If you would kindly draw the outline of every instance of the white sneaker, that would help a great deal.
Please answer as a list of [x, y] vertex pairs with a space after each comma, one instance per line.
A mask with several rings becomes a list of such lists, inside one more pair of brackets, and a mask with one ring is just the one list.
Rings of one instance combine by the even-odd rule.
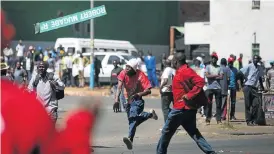
[[158, 117], [155, 111], [156, 110], [151, 109], [150, 112], [151, 114], [152, 112], [152, 117], [151, 118], [155, 120], [158, 120]]

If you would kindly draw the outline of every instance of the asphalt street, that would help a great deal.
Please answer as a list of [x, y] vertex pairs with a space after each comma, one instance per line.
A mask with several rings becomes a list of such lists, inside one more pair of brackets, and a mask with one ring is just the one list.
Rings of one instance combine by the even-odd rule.
[[[217, 153], [224, 154], [273, 154], [274, 152], [274, 140], [273, 136], [271, 137], [257, 137], [247, 139], [229, 140], [223, 140], [213, 141], [209, 140], [209, 142]], [[138, 154], [156, 154], [156, 150], [157, 144], [142, 144], [144, 145], [140, 145], [134, 146], [134, 147], [133, 151], [129, 151], [124, 148], [126, 147], [101, 147], [95, 146], [94, 149], [96, 154], [133, 154], [131, 153]], [[178, 143], [180, 142], [172, 142], [169, 147], [168, 152], [168, 154], [202, 154], [203, 152], [199, 149], [195, 143], [190, 140], [189, 141]]]
[[[102, 106], [101, 115], [96, 125], [93, 141], [95, 152], [101, 154], [119, 154], [123, 153], [128, 154], [133, 152], [131, 151], [127, 151], [122, 141], [122, 138], [127, 136], [128, 128], [128, 122], [126, 117], [126, 113], [114, 113], [112, 109], [113, 102], [113, 98], [109, 97], [96, 97], [102, 101]], [[218, 151], [223, 150], [223, 153], [266, 154], [274, 154], [274, 136], [252, 136], [243, 138], [242, 137], [236, 138], [222, 137], [207, 138], [212, 146]], [[161, 110], [160, 99], [145, 99], [146, 104], [145, 107], [145, 112], [152, 108], [158, 113], [159, 118], [157, 121], [153, 120], [149, 120], [141, 124], [137, 129], [134, 144], [134, 153], [140, 153], [149, 154], [156, 153], [155, 149], [161, 133], [159, 129], [163, 127], [164, 122]], [[171, 142], [170, 147], [169, 154], [177, 154], [181, 153], [196, 154], [202, 153], [201, 152], [189, 136], [185, 135], [174, 135]], [[59, 123], [61, 123], [67, 111], [69, 111], [78, 106], [82, 99], [89, 99], [92, 103], [95, 99], [95, 98], [71, 96], [67, 96], [59, 102]], [[244, 104], [241, 102], [237, 104], [237, 112], [244, 112]]]

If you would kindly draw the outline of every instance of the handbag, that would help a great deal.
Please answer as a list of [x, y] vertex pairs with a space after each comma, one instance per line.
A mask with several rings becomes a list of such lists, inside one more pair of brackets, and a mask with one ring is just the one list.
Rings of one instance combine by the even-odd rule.
[[[188, 107], [195, 109], [197, 109], [203, 106], [206, 106], [209, 102], [203, 89], [202, 87], [201, 90], [196, 96], [195, 95], [192, 99], [188, 100], [184, 99], [185, 102]], [[189, 80], [185, 80], [185, 81], [181, 83], [185, 92], [187, 93], [192, 90], [194, 86], [195, 86], [191, 80], [191, 79]]]

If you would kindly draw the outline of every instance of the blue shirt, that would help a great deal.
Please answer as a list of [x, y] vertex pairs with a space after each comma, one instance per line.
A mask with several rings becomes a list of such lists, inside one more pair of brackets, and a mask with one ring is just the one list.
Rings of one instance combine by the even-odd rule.
[[238, 71], [235, 67], [229, 68], [230, 70], [230, 77], [229, 88], [234, 89], [236, 89], [236, 83], [237, 79], [236, 78]]
[[241, 69], [240, 70], [244, 75], [246, 79], [245, 85], [256, 87], [257, 87], [257, 85], [259, 78], [264, 76], [263, 69], [259, 64], [257, 67], [257, 69], [254, 64], [255, 63], [251, 63], [249, 64], [245, 67], [244, 67]]

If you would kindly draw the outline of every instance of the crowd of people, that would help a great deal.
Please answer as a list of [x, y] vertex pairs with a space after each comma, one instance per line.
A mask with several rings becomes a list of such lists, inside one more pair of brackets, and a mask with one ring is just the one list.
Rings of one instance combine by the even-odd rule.
[[[157, 147], [157, 154], [166, 154], [170, 140], [174, 133], [180, 125], [184, 128], [197, 144], [204, 153], [215, 154], [215, 152], [198, 130], [196, 124], [196, 112], [200, 113], [205, 119], [205, 124], [210, 125], [212, 117], [215, 117], [217, 124], [221, 124], [229, 114], [230, 120], [237, 120], [235, 113], [236, 109], [236, 100], [237, 91], [243, 90], [244, 94], [246, 122], [248, 126], [254, 126], [260, 124], [257, 120], [259, 115], [257, 111], [260, 105], [258, 90], [266, 91], [263, 83], [265, 80], [267, 89], [273, 90], [274, 84], [274, 61], [270, 63], [272, 67], [266, 72], [264, 65], [259, 55], [254, 55], [252, 60], [245, 66], [242, 62], [243, 54], [237, 59], [235, 55], [230, 55], [229, 59], [223, 58], [220, 61], [220, 65], [218, 65], [219, 58], [217, 53], [213, 52], [210, 56], [211, 58], [209, 62], [205, 62], [205, 57], [196, 57], [194, 61], [194, 65], [189, 65], [186, 61], [186, 57], [183, 52], [178, 52], [163, 60], [163, 71], [159, 85], [156, 75], [156, 61], [154, 56], [150, 53], [145, 58], [140, 51], [140, 56], [129, 60], [126, 65], [125, 69], [120, 68], [117, 61], [113, 61], [114, 68], [111, 73], [111, 86], [114, 87], [114, 105], [117, 105], [120, 110], [126, 112], [129, 124], [129, 136], [122, 138], [128, 149], [132, 149], [135, 133], [138, 126], [149, 119], [158, 120], [158, 116], [153, 109], [148, 112], [144, 111], [145, 102], [142, 96], [150, 95], [152, 87], [158, 87], [161, 95], [161, 102], [164, 119], [164, 126], [162, 129], [162, 134]], [[1, 75], [5, 78], [14, 82], [22, 87], [26, 86], [29, 91], [36, 90], [36, 96], [42, 103], [54, 123], [55, 123], [58, 117], [58, 101], [64, 97], [64, 91], [65, 87], [73, 86], [84, 87], [83, 74], [83, 67], [88, 64], [88, 59], [85, 59], [79, 52], [79, 56], [69, 52], [65, 52], [61, 46], [56, 50], [51, 50], [47, 49], [44, 53], [40, 48], [36, 49], [30, 45], [28, 52], [24, 52], [24, 46], [21, 40], [16, 48], [16, 54], [14, 54], [12, 49], [8, 47], [3, 50], [4, 56], [1, 62], [6, 62], [4, 66], [1, 65]], [[227, 113], [227, 99], [231, 99], [231, 108], [230, 113]], [[215, 97], [216, 109], [216, 114], [212, 112], [213, 97]], [[144, 73], [141, 68], [142, 63], [146, 65], [147, 74]], [[55, 73], [57, 68], [62, 70], [61, 78]], [[77, 70], [76, 76], [73, 70]]]
[[36, 74], [37, 67], [39, 62], [47, 62], [49, 66], [48, 72], [53, 72], [65, 83], [66, 87], [84, 87], [85, 83], [84, 76], [84, 67], [90, 64], [90, 60], [82, 55], [81, 52], [67, 51], [61, 45], [56, 49], [50, 47], [43, 49], [39, 46], [36, 48], [33, 46], [26, 47], [21, 40], [20, 40], [17, 46], [16, 46], [15, 50], [11, 48], [9, 44], [3, 49], [1, 59], [1, 63], [5, 63], [9, 67], [8, 72], [11, 78], [17, 82], [22, 85], [27, 85], [30, 81], [32, 76]]

